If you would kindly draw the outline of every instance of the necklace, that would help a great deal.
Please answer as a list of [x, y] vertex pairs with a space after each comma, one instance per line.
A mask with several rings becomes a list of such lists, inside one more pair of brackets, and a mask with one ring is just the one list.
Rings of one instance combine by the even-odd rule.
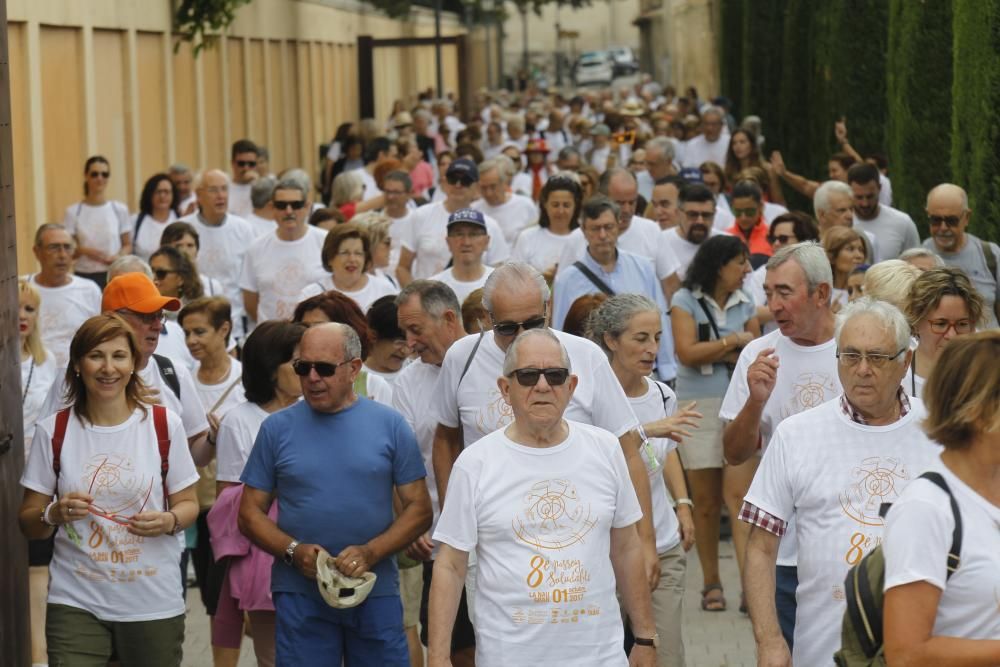
[[26, 397], [30, 387], [33, 376], [33, 372], [35, 367], [35, 361], [33, 355], [29, 372], [29, 376], [25, 385], [22, 397], [22, 408], [26, 401]]

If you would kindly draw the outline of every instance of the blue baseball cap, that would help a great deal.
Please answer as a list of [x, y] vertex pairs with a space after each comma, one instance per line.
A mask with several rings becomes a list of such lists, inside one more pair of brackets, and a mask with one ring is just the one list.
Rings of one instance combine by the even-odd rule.
[[483, 213], [477, 210], [470, 208], [464, 208], [456, 211], [448, 217], [447, 228], [455, 224], [462, 223], [470, 224], [480, 227], [485, 230], [487, 227]]
[[473, 160], [466, 158], [460, 158], [453, 161], [446, 170], [446, 177], [460, 176], [464, 176], [468, 178], [473, 182], [478, 182], [479, 178], [479, 173], [476, 164]]
[[679, 176], [687, 182], [690, 183], [703, 183], [703, 177], [701, 172], [698, 168], [688, 167], [681, 170]]

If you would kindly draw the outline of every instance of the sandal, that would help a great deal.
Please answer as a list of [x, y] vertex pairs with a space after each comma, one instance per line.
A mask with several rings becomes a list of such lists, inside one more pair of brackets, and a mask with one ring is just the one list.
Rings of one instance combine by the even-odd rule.
[[[706, 586], [701, 592], [702, 597], [701, 604], [702, 611], [719, 612], [725, 611], [727, 607], [725, 598], [723, 594], [723, 588], [721, 584], [717, 583]], [[718, 595], [711, 595], [717, 591]]]

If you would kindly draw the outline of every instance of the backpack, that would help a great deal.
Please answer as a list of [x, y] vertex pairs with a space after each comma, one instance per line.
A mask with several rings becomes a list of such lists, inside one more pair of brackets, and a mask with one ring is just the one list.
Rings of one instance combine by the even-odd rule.
[[152, 356], [161, 377], [177, 398], [179, 401], [181, 397], [181, 391], [179, 379], [172, 361], [168, 357], [161, 355], [154, 354]]
[[[842, 625], [841, 649], [833, 655], [835, 663], [839, 667], [879, 667], [887, 665], [883, 652], [884, 557], [880, 544], [850, 569], [845, 580], [846, 609]], [[947, 558], [947, 570], [946, 579], [950, 578], [959, 566], [962, 540], [962, 521], [957, 503], [947, 483], [938, 472], [926, 472], [919, 477], [933, 483], [947, 494], [955, 523], [951, 545]], [[880, 515], [884, 517], [890, 506], [885, 503], [880, 509]]]
[[[167, 409], [160, 405], [151, 405], [161, 464], [161, 476], [165, 505], [168, 496], [166, 485], [166, 480], [169, 467], [169, 460], [170, 441], [167, 420]], [[56, 492], [52, 495], [58, 495], [58, 479], [61, 468], [61, 453], [72, 407], [66, 407], [57, 412], [54, 430], [51, 441], [53, 461], [53, 467], [56, 477]]]

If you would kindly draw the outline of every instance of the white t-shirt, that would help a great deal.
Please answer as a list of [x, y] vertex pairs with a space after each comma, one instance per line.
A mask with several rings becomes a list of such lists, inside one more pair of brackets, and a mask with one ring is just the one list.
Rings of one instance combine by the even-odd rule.
[[707, 161], [713, 162], [720, 166], [725, 166], [725, 160], [730, 140], [730, 135], [724, 131], [716, 141], [710, 143], [703, 135], [699, 135], [685, 142], [680, 158], [684, 168], [698, 168], [703, 163]]
[[[679, 227], [674, 227], [661, 231], [661, 239], [677, 259], [678, 264], [677, 275], [682, 282], [686, 276], [686, 272], [699, 248], [700, 244], [695, 244], [681, 237], [679, 231]], [[709, 233], [706, 239], [721, 234], [714, 228], [709, 228]]]
[[[436, 388], [428, 398], [430, 412], [437, 422], [452, 428], [462, 426], [464, 443], [466, 447], [484, 436], [508, 425], [513, 419], [511, 408], [504, 400], [497, 386], [497, 378], [501, 375], [505, 352], [496, 345], [493, 331], [486, 331], [459, 389], [459, 379], [480, 335], [469, 335], [455, 342], [446, 353]], [[612, 371], [604, 352], [591, 341], [557, 330], [549, 329], [565, 346], [571, 361], [573, 374], [578, 375], [579, 383], [565, 411], [566, 418], [599, 426], [619, 437], [637, 425], [637, 420], [619, 383]]]
[[447, 269], [431, 277], [431, 280], [436, 280], [444, 283], [452, 288], [458, 298], [459, 303], [463, 304], [468, 296], [477, 289], [483, 287], [488, 277], [494, 270], [491, 266], [484, 265], [481, 277], [472, 281], [461, 281], [454, 277], [453, 268]]
[[[81, 202], [69, 206], [65, 212], [63, 224], [67, 232], [76, 237], [78, 246], [93, 248], [112, 256], [122, 250], [121, 235], [131, 233], [132, 227], [127, 206], [122, 202], [108, 201], [103, 204], [94, 206]], [[109, 265], [81, 255], [75, 261], [75, 271], [82, 273], [98, 273], [107, 271]]]
[[133, 245], [133, 254], [148, 262], [150, 255], [160, 247], [162, 234], [165, 227], [177, 220], [175, 212], [171, 209], [165, 222], [160, 222], [150, 215], [145, 215], [137, 232], [136, 229], [139, 213], [132, 215], [130, 219], [130, 229], [132, 233]]
[[868, 426], [855, 423], [842, 411], [839, 399], [782, 421], [774, 434], [746, 496], [746, 501], [783, 520], [795, 519], [798, 560], [797, 606], [792, 663], [812, 666], [833, 665], [832, 655], [840, 646], [841, 624], [845, 610], [843, 582], [850, 567], [881, 542], [884, 522], [878, 514], [882, 503], [895, 501], [906, 485], [926, 468], [942, 449], [927, 438], [919, 424], [926, 412], [918, 399], [912, 399], [910, 412], [895, 423], [884, 426]]
[[58, 366], [65, 367], [68, 361], [70, 343], [78, 328], [89, 318], [101, 313], [102, 292], [93, 281], [73, 276], [67, 285], [55, 288], [45, 287], [37, 283], [37, 275], [32, 275], [29, 280], [40, 294], [40, 304], [37, 323], [42, 340], [46, 348], [52, 352]]
[[536, 206], [532, 199], [523, 195], [511, 194], [508, 200], [499, 206], [493, 206], [487, 203], [485, 199], [480, 199], [473, 203], [472, 207], [497, 221], [503, 232], [507, 244], [513, 244], [519, 232], [529, 226], [537, 222], [539, 214]]
[[[402, 239], [406, 229], [410, 224], [413, 209], [408, 208], [405, 215], [399, 218], [394, 218], [388, 215], [384, 208], [382, 212], [391, 220], [389, 232], [390, 240], [390, 250], [389, 263], [385, 270], [389, 275], [395, 275], [402, 246]], [[412, 203], [412, 199], [408, 203]]]
[[56, 379], [58, 366], [53, 354], [46, 349], [45, 361], [36, 365], [32, 356], [20, 363], [21, 371], [21, 385], [23, 426], [25, 449], [25, 457], [28, 457], [36, 422], [40, 419], [42, 410], [47, 396]]
[[[649, 443], [658, 466], [652, 467], [644, 452], [642, 457], [647, 469], [651, 493], [653, 521], [657, 553], [662, 554], [677, 546], [680, 542], [679, 524], [664, 477], [664, 466], [669, 452], [677, 448], [677, 443], [667, 438], [651, 438]], [[627, 398], [639, 422], [644, 424], [656, 421], [672, 415], [677, 411], [677, 397], [669, 386], [656, 382], [650, 378], [646, 378], [647, 390], [643, 396]]]
[[[908, 396], [922, 398], [923, 390], [927, 379], [918, 374], [914, 376], [913, 372], [914, 368], [912, 361], [901, 384], [902, 387]], [[914, 359], [916, 354], [914, 351]]]
[[231, 182], [228, 191], [228, 211], [233, 214], [245, 219], [253, 210], [251, 197], [252, 183], [243, 184]]
[[269, 414], [258, 405], [251, 402], [244, 402], [230, 409], [221, 420], [218, 431], [216, 449], [217, 463], [216, 480], [222, 482], [240, 483], [240, 477], [251, 452], [258, 432], [263, 421]]
[[[180, 577], [180, 542], [172, 535], [141, 538], [128, 533], [126, 527], [93, 511], [129, 517], [141, 511], [165, 511], [160, 457], [151, 410], [136, 410], [124, 423], [114, 426], [83, 425], [74, 413], [70, 415], [60, 456], [61, 470], [58, 481], [54, 470], [51, 440], [56, 416], [40, 420], [36, 429], [31, 453], [21, 481], [23, 487], [47, 495], [83, 492], [93, 495], [92, 513], [57, 529], [47, 602], [84, 609], [102, 621], [129, 622], [171, 618], [185, 613]], [[168, 412], [169, 453], [166, 492], [171, 495], [192, 486], [198, 479], [179, 417]]]
[[255, 239], [253, 229], [244, 219], [229, 213], [218, 226], [203, 223], [200, 214], [196, 213], [182, 219], [192, 225], [198, 233], [200, 247], [197, 260], [199, 270], [204, 274], [219, 281], [232, 307], [232, 318], [234, 325], [234, 336], [238, 337], [242, 335], [242, 317], [244, 313], [242, 294], [239, 284], [245, 253]]
[[194, 369], [197, 363], [190, 353], [185, 343], [185, 335], [181, 326], [175, 320], [167, 319], [164, 323], [156, 350], [157, 354], [168, 357], [176, 364], [182, 364], [190, 370]]
[[367, 279], [364, 287], [358, 290], [350, 291], [340, 289], [334, 286], [332, 274], [328, 274], [305, 285], [299, 294], [297, 303], [311, 297], [328, 291], [335, 290], [351, 298], [363, 312], [367, 312], [372, 303], [383, 296], [394, 295], [399, 292], [398, 288], [385, 277], [366, 274]]
[[364, 168], [360, 168], [354, 171], [360, 176], [364, 186], [362, 201], [367, 201], [380, 195], [382, 192], [379, 188], [373, 176]]
[[[678, 259], [664, 239], [659, 225], [654, 221], [634, 215], [627, 230], [620, 234], [616, 245], [620, 249], [651, 260], [654, 264], [657, 279], [662, 280], [677, 272], [681, 265]], [[577, 228], [569, 236], [562, 250], [559, 261], [560, 272], [582, 258], [587, 250], [587, 242], [581, 228]]]
[[764, 202], [764, 209], [762, 213], [768, 225], [777, 217], [788, 212], [788, 209], [784, 206], [770, 202]]
[[[414, 279], [426, 279], [444, 270], [451, 258], [451, 254], [446, 241], [449, 212], [445, 209], [443, 201], [424, 205], [414, 211], [410, 217], [409, 224], [402, 232], [401, 245], [416, 255], [413, 262], [412, 271]], [[499, 225], [493, 218], [486, 216], [487, 232], [490, 238], [484, 263], [494, 266], [507, 260], [510, 254], [509, 246]]]
[[242, 379], [242, 365], [240, 361], [233, 359], [230, 363], [229, 373], [221, 382], [214, 384], [204, 384], [198, 378], [196, 368], [191, 374], [202, 406], [206, 414], [212, 413], [213, 409], [220, 400], [223, 401], [214, 409], [214, 414], [221, 419], [225, 415], [232, 409], [246, 401]]
[[285, 241], [279, 238], [276, 233], [260, 238], [253, 242], [246, 254], [240, 280], [240, 288], [259, 295], [257, 322], [275, 319], [290, 319], [304, 287], [327, 276], [322, 260], [322, 250], [327, 231], [313, 226], [307, 226], [305, 235], [294, 241]]
[[259, 238], [266, 235], [275, 233], [277, 225], [274, 219], [269, 219], [259, 216], [255, 213], [251, 212], [245, 218], [253, 230], [255, 238]]
[[[172, 360], [180, 390], [180, 398], [178, 398], [164, 380], [154, 358], [150, 358], [145, 367], [137, 372], [140, 378], [154, 394], [153, 398], [182, 419], [185, 434], [189, 438], [208, 430], [209, 426], [190, 372], [187, 367]], [[42, 417], [47, 417], [68, 405], [64, 399], [66, 389], [65, 378], [65, 366], [58, 371], [41, 412]]]
[[393, 385], [380, 375], [371, 373], [363, 370], [366, 376], [365, 380], [367, 397], [374, 401], [391, 407], [393, 398]]
[[922, 580], [942, 590], [931, 635], [996, 640], [1000, 635], [1000, 614], [997, 609], [1000, 587], [1000, 508], [981, 496], [952, 473], [941, 461], [937, 460], [927, 467], [943, 475], [958, 505], [963, 531], [959, 566], [950, 578], [946, 578], [946, 556], [950, 550], [955, 522], [946, 493], [928, 480], [918, 480], [908, 485], [887, 516], [883, 544], [886, 589]]
[[611, 529], [627, 527], [640, 519], [641, 513], [620, 446], [610, 434], [596, 427], [569, 421], [569, 435], [562, 443], [546, 448], [527, 447], [511, 441], [502, 430], [486, 436], [458, 455], [448, 486], [449, 504], [444, 507], [433, 538], [465, 552], [475, 552], [478, 562], [473, 624], [476, 632], [476, 663], [482, 667], [558, 664], [603, 667], [628, 665], [622, 646], [623, 631], [610, 552]]
[[724, 233], [735, 224], [735, 218], [727, 206], [727, 208], [717, 207], [713, 221], [713, 228], [718, 231]]
[[858, 230], [875, 235], [876, 241], [876, 262], [898, 258], [903, 251], [920, 246], [919, 234], [913, 220], [906, 213], [885, 205], [880, 205], [878, 214], [873, 220], [860, 220], [855, 212], [853, 227]]
[[417, 359], [402, 370], [397, 376], [393, 385], [392, 407], [400, 412], [415, 434], [427, 473], [426, 482], [431, 501], [433, 516], [430, 532], [433, 533], [440, 514], [438, 491], [432, 461], [433, 440], [437, 422], [427, 407], [427, 397], [432, 395], [441, 368]]
[[[510, 185], [512, 192], [526, 197], [531, 198], [533, 193], [533, 180], [534, 176], [532, 171], [529, 169], [524, 171], [519, 172], [513, 176]], [[544, 186], [549, 176], [548, 169], [542, 168], [539, 173], [541, 186]]]
[[544, 273], [556, 266], [565, 245], [573, 234], [559, 235], [552, 232], [548, 229], [535, 225], [522, 230], [515, 241], [511, 255], [512, 260], [525, 262], [531, 265], [539, 271]]

